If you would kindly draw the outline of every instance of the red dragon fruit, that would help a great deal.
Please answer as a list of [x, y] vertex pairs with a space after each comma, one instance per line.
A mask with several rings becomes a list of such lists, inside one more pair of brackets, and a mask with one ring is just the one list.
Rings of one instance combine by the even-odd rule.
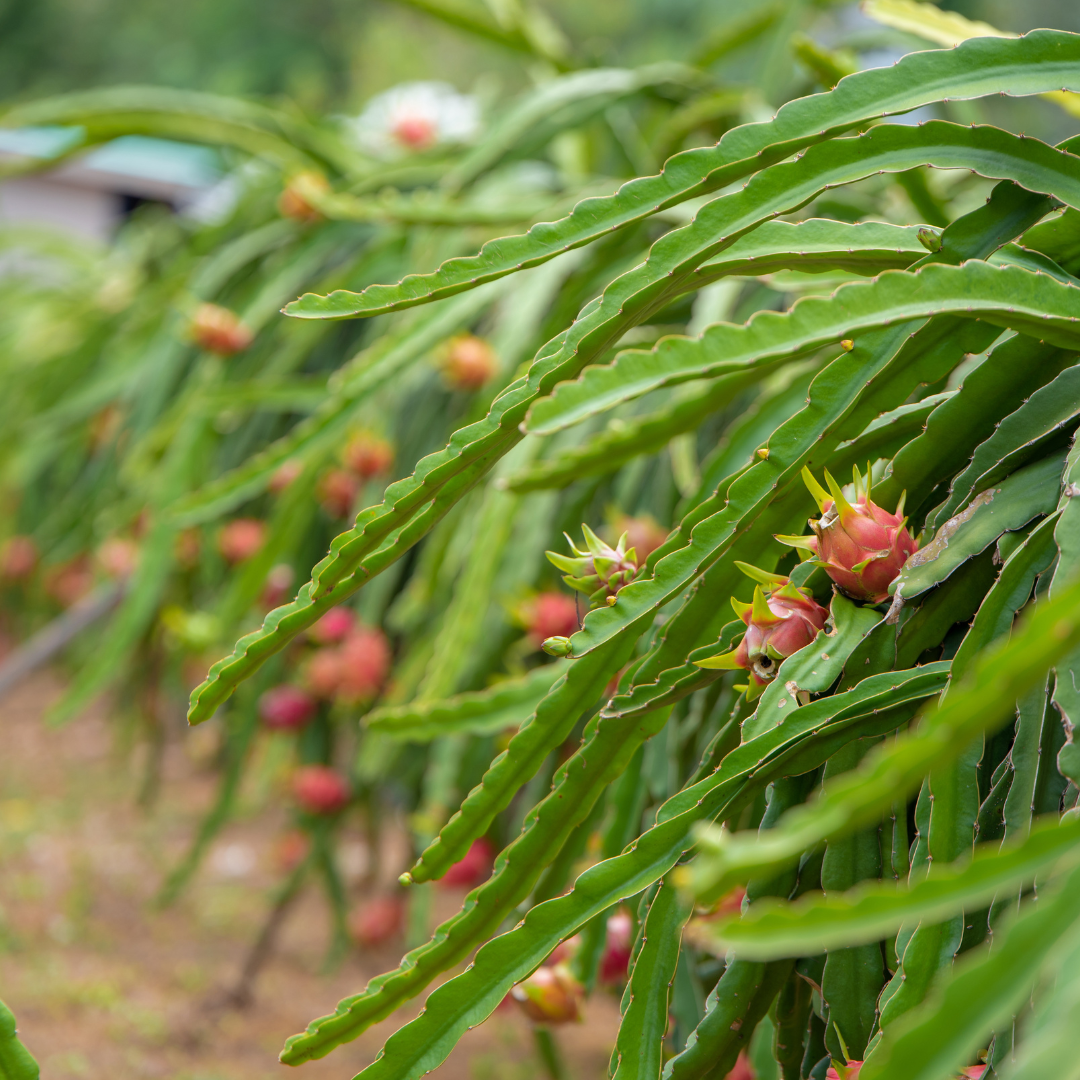
[[489, 343], [483, 339], [470, 334], [461, 334], [452, 338], [444, 345], [441, 363], [444, 380], [450, 389], [461, 391], [477, 391], [494, 376], [498, 366], [496, 354]]
[[472, 842], [471, 846], [462, 859], [450, 867], [438, 882], [439, 886], [445, 888], [465, 887], [470, 889], [484, 881], [490, 875], [495, 853], [493, 847], [486, 838], [480, 837]]
[[263, 521], [252, 518], [238, 518], [229, 522], [220, 529], [217, 539], [219, 550], [227, 562], [234, 565], [252, 558], [262, 547], [266, 538], [266, 526]]
[[736, 563], [740, 570], [757, 582], [752, 603], [744, 603], [732, 597], [731, 602], [737, 615], [748, 627], [740, 644], [732, 652], [694, 662], [697, 666], [709, 669], [746, 669], [751, 673], [746, 690], [749, 699], [756, 699], [775, 676], [781, 661], [811, 643], [824, 625], [829, 614], [828, 610], [815, 602], [808, 590], [795, 587], [787, 577], [769, 573], [743, 563]]
[[574, 600], [563, 593], [552, 591], [544, 591], [531, 598], [520, 606], [519, 615], [526, 628], [530, 639], [537, 648], [547, 639], [553, 636], [568, 636], [578, 630], [578, 619], [577, 606]]
[[349, 785], [346, 779], [334, 769], [323, 765], [307, 765], [298, 768], [293, 778], [293, 793], [300, 808], [311, 814], [328, 815], [336, 813], [347, 805], [351, 796]]
[[0, 578], [9, 581], [23, 581], [30, 577], [37, 566], [38, 558], [37, 546], [31, 537], [23, 535], [17, 535], [8, 539], [0, 549]]
[[307, 724], [315, 714], [317, 703], [314, 697], [302, 688], [289, 684], [282, 684], [268, 690], [259, 698], [259, 715], [266, 727], [281, 730], [295, 730]]
[[904, 494], [900, 498], [895, 514], [890, 514], [872, 501], [870, 495], [871, 482], [869, 468], [864, 482], [858, 470], [854, 470], [855, 503], [850, 503], [833, 477], [825, 470], [828, 493], [817, 482], [809, 470], [803, 468], [803, 479], [822, 511], [822, 518], [809, 521], [814, 536], [776, 536], [781, 542], [804, 549], [816, 556], [816, 561], [843, 592], [855, 599], [879, 603], [888, 599], [888, 589], [908, 558], [919, 546], [907, 529], [903, 512]]
[[551, 967], [542, 966], [511, 990], [512, 997], [531, 1020], [542, 1024], [556, 1024], [582, 1020], [584, 988], [566, 965], [560, 963]]
[[633, 921], [629, 912], [621, 907], [617, 912], [608, 918], [606, 925], [606, 941], [599, 968], [599, 980], [606, 984], [619, 983], [626, 978], [633, 945]]
[[363, 947], [375, 947], [395, 938], [403, 931], [405, 923], [405, 904], [402, 896], [395, 893], [375, 897], [365, 903], [355, 911], [349, 921], [349, 927], [354, 940]]
[[312, 641], [324, 645], [339, 642], [345, 638], [354, 628], [356, 624], [355, 615], [350, 609], [338, 606], [331, 609], [309, 628], [307, 632]]

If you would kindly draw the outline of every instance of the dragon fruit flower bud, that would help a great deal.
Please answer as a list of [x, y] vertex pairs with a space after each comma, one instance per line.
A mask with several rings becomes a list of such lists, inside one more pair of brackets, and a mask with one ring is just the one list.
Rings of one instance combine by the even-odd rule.
[[627, 535], [623, 533], [614, 549], [603, 541], [586, 525], [582, 525], [586, 549], [578, 549], [568, 535], [564, 534], [573, 552], [574, 558], [550, 551], [545, 553], [550, 562], [565, 573], [563, 580], [572, 588], [588, 596], [590, 608], [612, 603], [619, 590], [635, 578], [639, 568], [636, 549], [626, 547]]
[[301, 687], [283, 683], [266, 691], [259, 699], [259, 715], [266, 727], [278, 730], [293, 730], [301, 728], [313, 718], [317, 705], [315, 698]]
[[308, 765], [298, 768], [293, 778], [293, 793], [299, 807], [307, 813], [323, 815], [328, 815], [336, 813], [344, 808], [350, 800], [351, 794], [348, 782], [342, 775], [332, 768], [322, 765]]
[[822, 510], [822, 518], [809, 521], [814, 536], [776, 536], [778, 540], [809, 552], [843, 592], [855, 599], [879, 603], [888, 599], [888, 589], [909, 557], [918, 549], [918, 544], [906, 528], [906, 518], [902, 517], [904, 496], [900, 500], [895, 514], [890, 514], [872, 501], [870, 496], [871, 482], [869, 468], [864, 482], [858, 470], [854, 471], [854, 503], [850, 502], [832, 476], [825, 470], [828, 493], [817, 482], [809, 470], [804, 468], [802, 477]]
[[233, 312], [227, 308], [211, 303], [203, 303], [198, 306], [192, 318], [190, 326], [191, 337], [197, 345], [209, 352], [225, 357], [233, 355], [244, 350], [250, 346], [254, 338], [252, 330]]
[[815, 602], [808, 590], [795, 587], [787, 577], [769, 573], [743, 563], [736, 563], [740, 570], [757, 582], [752, 603], [745, 603], [732, 598], [731, 602], [737, 616], [746, 624], [747, 630], [740, 644], [732, 652], [694, 662], [697, 666], [709, 669], [745, 669], [751, 673], [746, 690], [749, 699], [756, 699], [775, 676], [782, 660], [809, 645], [824, 627], [829, 611]]
[[512, 989], [511, 994], [528, 1017], [538, 1024], [559, 1024], [583, 1019], [581, 1008], [584, 996], [584, 988], [566, 965], [561, 963], [550, 967], [543, 966]]

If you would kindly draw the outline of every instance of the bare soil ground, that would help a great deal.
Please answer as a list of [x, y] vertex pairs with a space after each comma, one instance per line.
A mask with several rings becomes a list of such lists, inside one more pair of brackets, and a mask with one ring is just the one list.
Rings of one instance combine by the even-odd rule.
[[[216, 780], [192, 736], [178, 731], [169, 739], [157, 802], [149, 812], [136, 806], [137, 761], [117, 750], [117, 727], [102, 704], [59, 731], [46, 728], [42, 713], [63, 687], [57, 675], [45, 672], [28, 680], [0, 704], [0, 996], [16, 1013], [22, 1039], [41, 1063], [43, 1080], [124, 1080], [143, 1077], [176, 1080], [252, 1080], [289, 1075], [276, 1059], [284, 1039], [398, 961], [403, 943], [374, 951], [355, 950], [333, 973], [319, 973], [330, 932], [327, 905], [315, 887], [307, 889], [289, 915], [278, 948], [258, 981], [254, 1006], [240, 1011], [213, 1004], [232, 982], [266, 915], [269, 891], [281, 876], [275, 849], [287, 819], [270, 789], [245, 793], [239, 818], [220, 835], [200, 873], [177, 904], [163, 911], [151, 902], [166, 873], [186, 848], [200, 814], [213, 798]], [[436, 1075], [445, 1080], [532, 1080], [541, 1076], [528, 1024], [515, 1010], [503, 1009], [466, 1037]], [[604, 1077], [619, 1014], [615, 998], [599, 993], [589, 1003], [585, 1022], [557, 1032], [574, 1080]], [[350, 1078], [373, 1060], [385, 1038], [420, 1007], [419, 1001], [326, 1058], [303, 1066], [301, 1078]], [[366, 850], [358, 832], [344, 848], [352, 898], [360, 899]], [[439, 892], [436, 917], [452, 914], [463, 893]], [[397, 873], [392, 852], [384, 852], [385, 874]]]

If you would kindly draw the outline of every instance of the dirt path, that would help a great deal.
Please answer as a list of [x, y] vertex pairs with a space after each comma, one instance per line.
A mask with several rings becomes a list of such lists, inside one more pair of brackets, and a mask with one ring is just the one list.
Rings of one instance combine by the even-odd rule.
[[[276, 1061], [283, 1039], [397, 961], [402, 945], [364, 954], [357, 950], [332, 974], [318, 973], [330, 930], [326, 907], [314, 888], [305, 893], [291, 913], [278, 949], [258, 984], [255, 1006], [242, 1012], [208, 1008], [216, 993], [233, 981], [246, 950], [265, 916], [268, 890], [278, 878], [275, 849], [286, 821], [270, 790], [247, 792], [241, 816], [219, 839], [199, 876], [175, 908], [161, 912], [150, 903], [166, 871], [185, 848], [199, 814], [213, 795], [215, 779], [191, 735], [173, 737], [166, 750], [163, 782], [155, 808], [149, 813], [135, 807], [136, 769], [116, 751], [116, 726], [100, 706], [58, 732], [45, 728], [41, 714], [62, 688], [54, 674], [34, 676], [0, 704], [0, 995], [16, 1013], [22, 1037], [42, 1065], [43, 1080], [124, 1080], [143, 1077], [176, 1080], [251, 1080], [290, 1075]], [[435, 1075], [446, 1080], [531, 1080], [539, 1077], [528, 1024], [514, 1010], [501, 1010], [467, 1037]], [[558, 1032], [574, 1080], [604, 1077], [618, 1016], [616, 999], [601, 993], [589, 1003], [586, 1022]], [[402, 1016], [384, 1022], [328, 1058], [302, 1067], [301, 1077], [349, 1078], [369, 1063]], [[355, 897], [367, 854], [358, 834], [344, 849]], [[438, 916], [453, 912], [462, 894], [440, 893]]]

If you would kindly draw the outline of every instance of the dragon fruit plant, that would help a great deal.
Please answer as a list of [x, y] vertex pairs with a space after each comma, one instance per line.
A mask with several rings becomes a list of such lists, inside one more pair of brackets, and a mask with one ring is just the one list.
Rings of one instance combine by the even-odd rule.
[[[487, 111], [429, 84], [381, 98], [357, 121], [312, 122], [292, 111], [150, 89], [11, 107], [7, 126], [78, 123], [89, 135], [176, 131], [178, 113], [260, 167], [239, 171], [240, 201], [214, 225], [182, 219], [175, 242], [126, 244], [74, 276], [13, 282], [0, 311], [13, 328], [33, 309], [56, 331], [49, 348], [12, 330], [0, 411], [5, 631], [28, 634], [53, 617], [99, 621], [71, 656], [72, 685], [54, 715], [71, 718], [104, 688], [138, 701], [147, 679], [191, 687], [189, 723], [213, 725], [221, 744], [219, 797], [164, 891], [177, 896], [235, 810], [235, 793], [262, 746], [284, 751], [289, 773], [266, 807], [290, 815], [279, 897], [319, 884], [332, 914], [332, 954], [419, 937], [403, 960], [286, 1041], [280, 1059], [291, 1066], [325, 1056], [395, 1014], [400, 1024], [362, 1080], [418, 1080], [509, 997], [533, 1019], [541, 1068], [558, 1077], [560, 1024], [590, 1014], [596, 993], [622, 992], [611, 1065], [616, 1080], [742, 1076], [887, 1080], [1055, 1076], [1073, 1065], [1080, 919], [1080, 697], [1080, 135], [1080, 35], [1047, 29], [1011, 37], [912, 0], [865, 0], [865, 14], [929, 42], [882, 69], [837, 22], [835, 51], [789, 32], [822, 16], [809, 4], [774, 25], [764, 8], [683, 64], [592, 69], [553, 23], [483, 23], [487, 38], [543, 58], [538, 86]], [[205, 301], [231, 313], [252, 337], [228, 355], [195, 344], [189, 312]], [[720, 55], [736, 41], [768, 49], [768, 85], [742, 92]], [[336, 845], [361, 834], [372, 860], [365, 880], [345, 880]], [[112, 538], [131, 539], [126, 576], [110, 575], [95, 554]], [[1023, 97], [1025, 133], [1012, 133], [1010, 97]], [[461, 909], [434, 926], [432, 896]], [[582, 547], [553, 550], [584, 520]]]

